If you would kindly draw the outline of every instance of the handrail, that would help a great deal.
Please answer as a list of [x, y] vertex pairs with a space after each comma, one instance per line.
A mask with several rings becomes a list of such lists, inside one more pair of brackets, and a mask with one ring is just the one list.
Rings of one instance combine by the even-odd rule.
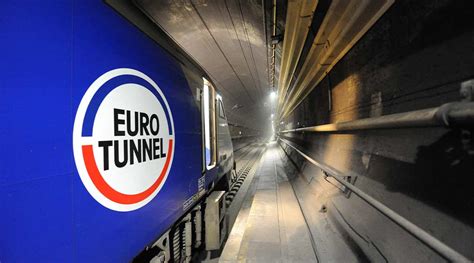
[[463, 125], [474, 125], [474, 102], [456, 102], [445, 104], [439, 107], [394, 114], [377, 117], [367, 118], [356, 120], [308, 127], [284, 130], [279, 133], [300, 132], [333, 132], [359, 130], [380, 129], [408, 128], [417, 127], [431, 127], [442, 126], [449, 127]]
[[441, 256], [446, 259], [453, 262], [473, 262], [467, 258], [430, 234], [411, 222], [361, 190], [348, 182], [344, 180], [344, 175], [339, 171], [332, 167], [319, 162], [313, 159], [292, 145], [286, 139], [278, 138], [283, 142], [292, 148], [307, 160], [314, 165], [325, 171], [327, 175], [332, 177], [377, 210], [419, 240], [431, 248]]

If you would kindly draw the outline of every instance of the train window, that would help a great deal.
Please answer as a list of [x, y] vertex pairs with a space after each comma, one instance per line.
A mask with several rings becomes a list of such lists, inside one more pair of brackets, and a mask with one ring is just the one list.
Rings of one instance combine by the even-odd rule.
[[216, 121], [216, 95], [215, 91], [210, 82], [204, 79], [204, 84], [203, 97], [202, 104], [203, 102], [204, 134], [204, 141], [205, 143], [204, 152], [206, 168], [211, 170], [216, 164], [217, 154]]
[[225, 116], [225, 114], [222, 100], [218, 94], [218, 101], [219, 107], [218, 105], [219, 109], [218, 111], [219, 113], [219, 117], [223, 119], [227, 118]]

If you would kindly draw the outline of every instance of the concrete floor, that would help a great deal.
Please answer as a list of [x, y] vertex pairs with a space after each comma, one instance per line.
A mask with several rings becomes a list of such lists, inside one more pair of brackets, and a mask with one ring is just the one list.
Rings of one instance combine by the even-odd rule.
[[262, 159], [251, 186], [230, 234], [220, 258], [219, 262], [316, 262], [317, 258], [313, 246], [312, 238], [292, 187], [285, 175], [277, 174], [277, 162], [281, 161], [276, 143], [270, 143]]

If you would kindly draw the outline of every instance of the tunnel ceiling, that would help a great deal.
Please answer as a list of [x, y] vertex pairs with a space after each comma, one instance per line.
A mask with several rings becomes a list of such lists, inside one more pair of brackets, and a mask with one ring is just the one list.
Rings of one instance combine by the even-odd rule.
[[[276, 0], [195, 0], [191, 1], [151, 0], [135, 0], [136, 4], [167, 33], [206, 70], [223, 97], [229, 122], [235, 125], [247, 127], [262, 131], [271, 130], [270, 115], [274, 111], [281, 120], [288, 116], [332, 68], [393, 4], [394, 0], [361, 1], [329, 0], [290, 1]], [[273, 89], [278, 91], [278, 100], [272, 103], [269, 94]], [[277, 44], [272, 45], [273, 40], [277, 39]], [[275, 3], [276, 9], [272, 10]]]
[[267, 53], [262, 2], [258, 0], [229, 1], [225, 0], [207, 1], [203, 0], [197, 1], [137, 0], [136, 4], [163, 29], [190, 55], [204, 68], [219, 90], [223, 98], [228, 118], [230, 123], [256, 129], [263, 130], [264, 123], [268, 123], [268, 129], [270, 129], [269, 117], [271, 113], [269, 75], [267, 68]]

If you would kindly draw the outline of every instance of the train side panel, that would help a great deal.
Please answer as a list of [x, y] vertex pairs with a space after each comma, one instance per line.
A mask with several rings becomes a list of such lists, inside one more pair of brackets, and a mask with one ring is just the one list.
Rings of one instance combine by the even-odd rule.
[[[2, 8], [0, 31], [3, 40], [0, 45], [3, 60], [0, 64], [2, 75], [0, 105], [3, 122], [0, 129], [2, 136], [0, 175], [0, 233], [0, 260], [7, 262], [24, 262], [33, 259], [45, 262], [119, 262], [128, 261], [173, 224], [183, 214], [183, 204], [197, 192], [199, 179], [201, 175], [201, 129], [200, 112], [179, 63], [138, 29], [101, 1], [59, 1], [49, 2], [31, 1], [20, 6], [7, 1]], [[72, 145], [73, 124], [77, 109], [88, 87], [101, 75], [116, 68], [131, 68], [144, 73], [157, 83], [167, 99], [174, 120], [175, 142], [174, 158], [166, 182], [155, 198], [142, 208], [128, 212], [114, 211], [99, 204], [87, 191], [78, 174], [74, 160]]]
[[218, 150], [219, 172], [219, 176], [226, 174], [230, 176], [229, 172], [233, 169], [234, 160], [233, 151], [233, 147], [229, 129], [226, 115], [224, 109], [223, 103], [221, 98], [219, 98], [216, 105], [217, 111], [217, 136]]
[[[1, 136], [0, 159], [0, 262], [24, 262], [34, 258], [60, 262], [66, 259], [65, 255], [73, 256], [73, 199], [72, 192], [75, 170], [72, 157], [71, 146], [72, 112], [71, 97], [72, 75], [71, 71], [72, 51], [72, 1], [64, 1], [53, 4], [31, 1], [22, 3], [35, 8], [28, 8], [13, 1], [4, 1], [0, 10], [0, 68], [2, 79], [0, 83], [0, 111], [1, 119], [0, 132]], [[56, 245], [52, 251], [51, 244]]]

